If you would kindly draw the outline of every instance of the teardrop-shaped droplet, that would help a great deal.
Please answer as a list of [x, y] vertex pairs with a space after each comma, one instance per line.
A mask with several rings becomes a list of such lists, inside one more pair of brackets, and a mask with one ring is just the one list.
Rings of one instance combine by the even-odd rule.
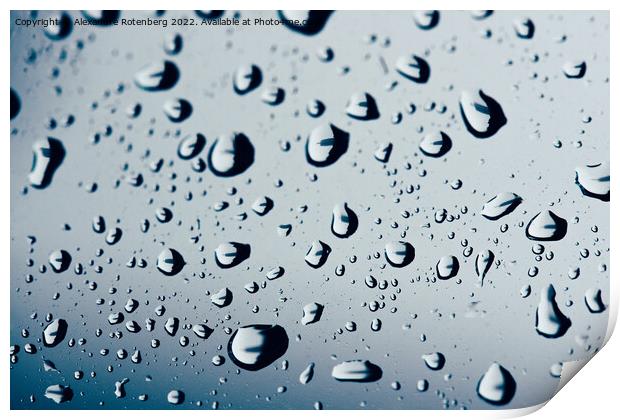
[[570, 319], [565, 316], [560, 310], [555, 299], [556, 293], [554, 286], [550, 284], [541, 290], [539, 303], [536, 312], [536, 318], [535, 322], [536, 330], [539, 334], [547, 338], [557, 338], [563, 336], [570, 327], [571, 323]]
[[609, 202], [610, 198], [610, 165], [608, 161], [601, 163], [592, 165], [580, 166], [576, 168], [576, 175], [575, 180], [581, 191], [585, 196], [598, 199], [602, 201]]
[[303, 307], [303, 311], [302, 324], [306, 325], [318, 322], [321, 317], [323, 312], [324, 306], [318, 303], [314, 302], [308, 304]]
[[436, 270], [438, 278], [444, 280], [450, 279], [458, 274], [459, 268], [459, 262], [457, 258], [451, 254], [447, 256], [443, 256], [438, 262], [436, 266]]
[[178, 67], [172, 61], [164, 60], [165, 61], [154, 62], [144, 67], [137, 72], [134, 78], [134, 80], [137, 86], [146, 91], [157, 91], [168, 90], [175, 86], [179, 78], [180, 74]]
[[308, 265], [314, 268], [320, 268], [326, 262], [329, 255], [331, 251], [331, 247], [325, 243], [321, 241], [313, 241], [312, 244], [305, 257], [305, 260]]
[[257, 65], [251, 64], [249, 65], [245, 65], [238, 68], [234, 75], [233, 82], [233, 87], [235, 92], [240, 95], [244, 95], [256, 89], [262, 82], [262, 73], [260, 69]]
[[322, 30], [332, 12], [328, 10], [280, 10], [278, 14], [284, 25], [291, 30], [298, 33], [306, 35], [316, 35]]
[[33, 145], [33, 154], [32, 169], [28, 176], [29, 181], [31, 186], [40, 189], [45, 188], [49, 186], [56, 171], [64, 160], [65, 154], [65, 149], [61, 141], [50, 137], [46, 137], [36, 141]]
[[430, 75], [430, 66], [426, 60], [416, 55], [412, 54], [413, 55], [400, 56], [396, 62], [396, 69], [399, 74], [408, 79], [414, 82], [422, 84], [426, 83], [429, 79]]
[[349, 382], [375, 382], [382, 378], [382, 369], [378, 366], [367, 360], [352, 360], [343, 362], [333, 367], [332, 372], [332, 377], [338, 381]]
[[190, 102], [184, 99], [180, 98], [173, 98], [165, 102], [163, 108], [164, 112], [168, 119], [172, 122], [179, 123], [187, 119], [192, 113], [193, 108]]
[[567, 221], [548, 210], [546, 210], [539, 213], [531, 219], [526, 228], [526, 235], [528, 239], [539, 241], [554, 241], [561, 240], [567, 234]]
[[475, 265], [475, 269], [478, 279], [480, 286], [484, 285], [484, 280], [487, 274], [491, 267], [495, 257], [493, 252], [487, 249], [485, 249], [478, 254], [476, 258]]
[[185, 160], [189, 160], [194, 158], [200, 154], [204, 148], [206, 144], [206, 140], [205, 136], [200, 133], [195, 133], [183, 137], [179, 143], [177, 150], [177, 154], [180, 158]]
[[373, 120], [379, 118], [379, 111], [375, 99], [367, 92], [353, 94], [349, 100], [346, 109], [346, 114], [352, 118], [360, 120]]
[[384, 249], [384, 253], [387, 261], [391, 266], [399, 268], [405, 267], [413, 261], [415, 257], [415, 249], [411, 243], [404, 241], [394, 241], [386, 244]]
[[445, 133], [441, 131], [434, 131], [425, 135], [419, 145], [419, 148], [422, 153], [427, 156], [437, 158], [444, 156], [452, 147], [452, 141], [450, 137]]
[[513, 211], [522, 202], [522, 198], [511, 192], [504, 192], [498, 194], [484, 204], [481, 213], [481, 215], [490, 220], [497, 220]]
[[255, 371], [262, 369], [268, 366], [286, 353], [288, 347], [289, 341], [286, 331], [280, 325], [267, 325], [256, 324], [241, 327], [234, 332], [228, 343], [228, 354], [232, 361], [238, 366], [246, 370]]
[[336, 162], [348, 149], [349, 137], [349, 133], [342, 130], [332, 124], [326, 124], [314, 128], [308, 137], [306, 144], [306, 159], [312, 166], [323, 167], [328, 166]]
[[477, 385], [477, 392], [480, 398], [486, 402], [495, 405], [504, 405], [509, 403], [515, 395], [516, 389], [516, 383], [511, 373], [498, 363], [493, 363], [481, 377]]
[[315, 99], [308, 102], [306, 109], [307, 112], [311, 117], [316, 118], [320, 117], [324, 112], [325, 110], [325, 105], [319, 100]]
[[507, 120], [500, 104], [493, 98], [485, 94], [482, 90], [478, 90], [477, 94], [466, 91], [462, 92], [459, 105], [462, 118], [468, 131], [477, 138], [487, 138], [492, 136], [499, 131], [500, 128], [506, 124]]
[[230, 177], [238, 175], [246, 171], [254, 162], [255, 151], [253, 146], [248, 137], [242, 133], [234, 133], [227, 135], [222, 135], [216, 139], [209, 150], [208, 159], [209, 169], [216, 175], [222, 177]]
[[345, 203], [339, 204], [333, 207], [331, 229], [334, 235], [340, 238], [347, 238], [354, 234], [358, 227], [358, 219], [356, 214], [348, 206], [346, 202]]
[[237, 266], [248, 258], [249, 258], [251, 250], [250, 245], [236, 242], [226, 242], [219, 245], [215, 250], [215, 260], [218, 267], [223, 268], [231, 268]]
[[183, 47], [183, 37], [178, 33], [174, 33], [166, 36], [163, 47], [165, 52], [169, 55], [175, 55], [180, 53]]
[[157, 259], [157, 269], [163, 274], [168, 276], [172, 276], [177, 274], [184, 268], [185, 262], [181, 254], [177, 251], [171, 248], [167, 248], [162, 250]]

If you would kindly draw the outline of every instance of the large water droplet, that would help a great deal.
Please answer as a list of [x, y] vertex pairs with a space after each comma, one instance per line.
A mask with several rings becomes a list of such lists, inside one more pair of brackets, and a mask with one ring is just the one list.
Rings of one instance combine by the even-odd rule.
[[526, 235], [528, 239], [539, 241], [554, 241], [561, 240], [566, 235], [567, 229], [567, 221], [548, 210], [539, 213], [531, 219], [526, 228]]
[[441, 157], [447, 153], [452, 147], [452, 142], [450, 137], [446, 133], [439, 131], [434, 131], [425, 135], [419, 145], [419, 148], [422, 153], [427, 156], [437, 158]]
[[430, 66], [426, 60], [416, 55], [412, 54], [413, 55], [400, 56], [396, 62], [396, 69], [399, 74], [408, 79], [414, 82], [423, 84], [427, 82], [430, 76]]
[[256, 89], [262, 83], [262, 73], [260, 69], [257, 65], [252, 64], [248, 65], [245, 65], [238, 68], [234, 75], [233, 82], [233, 87], [235, 92], [240, 95], [244, 95]]
[[45, 347], [54, 347], [63, 341], [66, 335], [68, 327], [68, 323], [63, 319], [57, 318], [59, 319], [55, 319], [45, 327], [42, 334], [43, 338], [43, 343]]
[[495, 257], [493, 252], [487, 249], [485, 249], [478, 254], [476, 258], [475, 265], [475, 270], [478, 277], [479, 284], [481, 287], [484, 283], [484, 280], [487, 274], [491, 267]]
[[498, 363], [493, 363], [482, 376], [479, 381], [477, 387], [477, 392], [480, 398], [489, 403], [495, 405], [504, 405], [509, 403], [515, 395], [516, 389], [516, 383], [511, 373]]
[[165, 114], [171, 122], [179, 123], [187, 119], [192, 113], [193, 108], [190, 102], [184, 99], [180, 98], [176, 98], [168, 100], [164, 103], [163, 109]]
[[319, 167], [324, 167], [334, 163], [348, 150], [349, 137], [349, 133], [342, 130], [332, 124], [317, 126], [309, 135], [306, 144], [306, 159], [311, 165]]
[[65, 149], [61, 141], [48, 137], [36, 141], [33, 145], [33, 158], [31, 171], [28, 176], [28, 180], [33, 187], [41, 189], [45, 188], [50, 185], [54, 174], [63, 161], [65, 156]]
[[459, 104], [462, 118], [468, 131], [477, 138], [487, 138], [493, 136], [507, 121], [500, 104], [493, 98], [485, 94], [482, 90], [479, 90], [477, 95], [468, 91], [463, 91], [461, 95]]
[[333, 367], [332, 372], [332, 377], [338, 381], [355, 382], [375, 382], [382, 378], [382, 369], [378, 366], [367, 360], [352, 360], [343, 362]]
[[313, 241], [312, 244], [305, 257], [305, 260], [308, 265], [314, 268], [319, 268], [326, 262], [329, 255], [331, 251], [331, 247], [325, 243], [321, 241]]
[[498, 194], [486, 203], [483, 206], [481, 213], [484, 217], [490, 220], [497, 220], [510, 213], [522, 202], [522, 198], [511, 192], [504, 192]]
[[250, 255], [251, 249], [250, 245], [236, 242], [226, 242], [219, 245], [215, 250], [215, 260], [218, 267], [223, 268], [231, 268], [238, 265], [247, 259]]
[[589, 288], [591, 289], [586, 290], [584, 298], [586, 306], [591, 313], [600, 313], [605, 311], [606, 307], [602, 299], [601, 293], [602, 293], [601, 289]]
[[567, 78], [572, 79], [580, 79], [585, 75], [586, 71], [586, 61], [580, 61], [578, 62], [574, 61], [569, 61], [564, 64], [562, 68], [564, 74]]
[[61, 384], [55, 384], [57, 385], [52, 385], [46, 388], [44, 395], [47, 398], [52, 400], [58, 404], [70, 401], [72, 400], [74, 394], [72, 390], [69, 386], [59, 385]]
[[178, 67], [173, 62], [168, 60], [155, 62], [148, 65], [139, 70], [135, 75], [134, 80], [137, 86], [146, 91], [156, 91], [167, 90], [175, 86], [179, 78], [180, 74]]
[[238, 366], [244, 369], [252, 371], [259, 370], [268, 366], [286, 353], [289, 341], [286, 331], [280, 325], [272, 325], [256, 324], [241, 327], [234, 332], [229, 341], [228, 346], [228, 353], [232, 361]]
[[61, 250], [56, 250], [51, 253], [49, 257], [49, 262], [52, 269], [55, 273], [60, 273], [65, 271], [69, 268], [72, 259], [70, 254], [66, 250], [60, 249]]
[[415, 248], [409, 242], [403, 241], [394, 241], [386, 244], [384, 249], [384, 253], [387, 261], [391, 266], [399, 268], [405, 267], [413, 261], [415, 257]]
[[339, 204], [333, 207], [331, 229], [334, 235], [340, 238], [347, 238], [354, 234], [358, 227], [358, 219], [356, 214], [348, 206], [346, 202], [345, 203]]
[[533, 38], [534, 34], [535, 28], [534, 24], [532, 20], [528, 18], [522, 18], [514, 20], [513, 25], [516, 34], [519, 38], [524, 39], [529, 39]]
[[222, 135], [215, 140], [210, 149], [208, 155], [208, 162], [209, 168], [215, 175], [223, 177], [230, 177], [238, 175], [244, 172], [253, 164], [255, 152], [252, 144], [246, 135], [242, 133], [233, 133], [228, 135]]
[[184, 268], [185, 262], [182, 256], [179, 252], [171, 248], [167, 248], [162, 250], [157, 259], [157, 269], [163, 274], [168, 276], [172, 276], [177, 274]]
[[585, 196], [595, 198], [607, 202], [610, 200], [610, 165], [608, 161], [601, 163], [592, 165], [580, 166], [576, 168], [576, 174], [575, 181]]
[[347, 115], [354, 119], [363, 120], [373, 120], [379, 118], [379, 111], [375, 99], [367, 92], [353, 94], [349, 100], [346, 109]]
[[423, 359], [427, 367], [432, 370], [441, 370], [444, 366], [446, 361], [445, 357], [442, 353], [438, 352], [433, 352], [435, 353], [430, 353], [422, 355], [422, 359]]
[[560, 310], [555, 300], [556, 292], [553, 286], [550, 284], [541, 290], [539, 303], [536, 312], [536, 321], [535, 319], [536, 330], [539, 334], [547, 338], [557, 338], [563, 336], [570, 327], [571, 323], [570, 319], [565, 316]]
[[305, 384], [309, 383], [312, 379], [314, 375], [314, 368], [315, 364], [314, 363], [310, 363], [301, 373], [299, 377], [299, 381], [301, 384]]
[[206, 140], [205, 136], [200, 133], [186, 135], [180, 142], [177, 149], [177, 153], [180, 158], [186, 160], [192, 159], [199, 155], [204, 148], [206, 144]]
[[436, 270], [438, 278], [444, 280], [450, 279], [458, 274], [459, 268], [459, 261], [455, 256], [449, 255], [441, 258], [438, 262], [436, 266]]
[[308, 304], [303, 307], [303, 316], [301, 321], [303, 325], [306, 325], [318, 322], [321, 317], [323, 312], [324, 306], [318, 303], [314, 302]]

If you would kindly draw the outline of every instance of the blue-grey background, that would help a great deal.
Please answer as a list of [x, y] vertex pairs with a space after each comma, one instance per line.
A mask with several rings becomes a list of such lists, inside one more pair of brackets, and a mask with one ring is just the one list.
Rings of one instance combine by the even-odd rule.
[[[476, 395], [476, 382], [492, 362], [499, 361], [517, 381], [517, 393], [507, 408], [530, 406], [551, 398], [559, 381], [548, 373], [554, 363], [592, 356], [602, 343], [609, 313], [590, 314], [582, 301], [586, 288], [601, 288], [607, 304], [609, 293], [609, 240], [609, 204], [583, 196], [574, 181], [575, 167], [609, 160], [609, 20], [607, 12], [498, 12], [479, 22], [468, 12], [441, 12], [438, 26], [427, 32], [415, 27], [412, 12], [339, 12], [333, 14], [320, 34], [308, 37], [281, 27], [107, 27], [75, 27], [67, 39], [53, 43], [39, 30], [14, 26], [13, 20], [30, 12], [11, 13], [11, 86], [21, 97], [22, 111], [11, 123], [11, 342], [22, 348], [10, 370], [12, 408], [174, 408], [165, 399], [171, 388], [185, 391], [186, 403], [175, 408], [204, 408], [309, 409], [319, 400], [325, 409], [346, 408], [396, 409], [493, 408]], [[210, 145], [219, 134], [243, 131], [256, 147], [256, 163], [242, 175], [226, 179], [196, 173], [175, 155], [180, 136], [201, 131]], [[279, 323], [291, 339], [287, 353], [273, 365], [258, 372], [238, 371], [226, 353], [227, 329], [254, 323]], [[500, 102], [509, 122], [493, 137], [480, 141], [467, 133], [458, 110], [459, 92], [481, 88]], [[167, 57], [162, 48], [165, 36], [177, 32], [183, 35], [183, 51], [172, 59], [181, 70], [180, 82], [170, 91], [150, 93], [136, 88], [132, 77], [144, 65]], [[304, 139], [315, 126], [329, 121], [351, 133], [349, 150], [334, 166], [312, 168], [304, 158]], [[67, 154], [50, 187], [39, 191], [27, 186], [34, 140], [46, 135], [63, 141]], [[568, 235], [561, 241], [544, 244], [554, 259], [536, 262], [523, 227], [536, 213], [549, 208], [569, 221]], [[573, 323], [566, 335], [554, 341], [536, 334], [534, 318], [541, 287], [553, 283], [561, 309]], [[383, 368], [383, 379], [372, 384], [340, 383], [331, 378], [331, 368], [342, 360], [369, 359]], [[411, 53], [424, 56], [432, 68], [429, 82], [421, 86], [400, 77], [393, 68], [398, 56]], [[108, 313], [121, 311], [129, 297], [140, 301], [140, 307], [125, 320], [157, 319], [156, 330], [133, 335], [107, 321]], [[525, 198], [515, 212], [495, 223], [480, 217], [479, 210], [487, 200], [507, 190]], [[436, 128], [448, 132], [455, 144], [444, 160], [422, 159], [416, 146], [425, 133]], [[213, 250], [223, 241], [249, 242], [252, 256], [239, 266], [225, 271], [214, 265]], [[416, 248], [416, 261], [404, 269], [384, 268], [383, 245], [404, 235]], [[345, 200], [361, 219], [356, 235], [340, 240], [330, 232], [331, 208]], [[359, 90], [374, 95], [382, 117], [374, 121], [354, 121], [344, 113], [348, 98]], [[263, 85], [242, 97], [233, 92], [231, 78], [236, 68], [253, 62], [263, 70]], [[56, 348], [43, 348], [40, 338], [47, 313], [69, 321], [68, 337]], [[177, 249], [189, 263], [179, 275], [166, 278], [155, 269], [156, 258], [164, 245]], [[216, 330], [207, 341], [197, 340], [191, 331], [181, 331], [173, 339], [162, 330], [168, 316], [180, 317], [182, 325], [205, 322]], [[169, 122], [162, 111], [163, 102], [178, 96], [193, 103], [193, 115], [180, 125]], [[38, 272], [54, 249], [65, 248], [73, 257], [72, 269], [60, 274]], [[303, 260], [312, 240], [326, 241], [334, 250], [323, 267], [314, 271]], [[476, 287], [475, 255], [488, 247], [500, 262], [490, 270], [483, 288]], [[458, 277], [445, 282], [433, 279], [436, 261], [451, 253], [462, 263]], [[102, 214], [108, 227], [122, 227], [122, 240], [113, 247], [91, 229], [92, 218]], [[46, 386], [68, 384], [76, 393], [72, 401], [58, 406], [43, 396]], [[247, 282], [265, 282], [265, 271], [280, 264], [286, 274], [252, 296], [242, 288]], [[522, 15], [531, 18], [537, 27], [533, 40], [517, 39], [511, 22]], [[284, 103], [273, 108], [260, 101], [261, 91], [271, 83], [287, 90]], [[582, 80], [568, 80], [561, 67], [568, 60], [586, 60], [588, 72]], [[320, 322], [301, 325], [302, 306], [315, 301], [326, 305]], [[274, 199], [275, 208], [262, 219], [250, 210], [251, 202], [263, 194]], [[426, 368], [420, 355], [435, 351], [444, 353], [447, 365], [437, 373]], [[232, 305], [219, 309], [208, 297], [225, 286], [235, 294]], [[310, 99], [321, 99], [328, 109], [319, 120], [309, 117], [304, 108]], [[386, 167], [372, 157], [379, 144], [390, 141], [395, 147]], [[367, 288], [363, 279], [368, 275], [399, 283], [384, 290]], [[143, 353], [141, 365], [115, 358], [120, 348]], [[174, 211], [173, 221], [162, 225], [155, 220], [155, 209], [162, 205]], [[316, 364], [314, 380], [302, 386], [297, 377], [310, 361]], [[59, 121], [71, 113], [77, 120], [69, 127], [47, 128], [49, 118]], [[335, 51], [334, 61], [321, 63], [315, 52], [326, 45]], [[128, 377], [126, 398], [114, 397], [114, 382]], [[134, 188], [123, 180], [132, 172], [146, 177], [142, 188]], [[131, 121], [124, 110], [136, 101], [143, 105], [142, 115]], [[433, 214], [444, 207], [456, 220], [437, 224]], [[145, 269], [124, 266], [133, 255], [149, 262]], [[158, 174], [148, 170], [149, 163], [162, 157], [166, 163]], [[108, 126], [113, 130], [94, 146], [89, 139]], [[241, 17], [277, 17], [275, 12], [241, 12]], [[291, 236], [278, 237], [277, 225], [292, 224]], [[53, 361], [60, 372], [44, 372], [42, 358]], [[385, 307], [373, 313], [364, 302], [385, 302]], [[415, 390], [420, 378], [431, 383], [425, 394]], [[572, 266], [580, 267], [580, 278], [571, 281], [567, 273]], [[147, 235], [139, 230], [144, 217], [153, 223]], [[122, 12], [122, 16], [151, 17], [153, 12]], [[80, 262], [87, 268], [83, 275], [74, 275], [73, 264]], [[463, 257], [463, 240], [474, 248], [470, 258]], [[379, 333], [369, 328], [375, 317], [384, 323]], [[210, 360], [220, 353], [227, 361], [216, 368]], [[195, 16], [193, 12], [166, 12], [165, 17]], [[533, 294], [523, 299], [518, 292], [529, 283]], [[475, 316], [466, 316], [470, 302], [479, 302]], [[27, 342], [40, 350], [31, 356], [22, 350]], [[343, 330], [347, 320], [358, 323], [355, 333]], [[180, 333], [191, 338], [188, 348], [178, 345]], [[215, 213], [213, 205], [223, 200], [231, 206]], [[84, 345], [67, 346], [69, 338], [86, 339]], [[153, 313], [159, 303], [168, 309], [162, 318]], [[392, 124], [392, 114], [403, 112], [402, 123]], [[536, 264], [540, 273], [531, 279], [527, 270]], [[347, 269], [341, 278], [333, 272], [342, 263]], [[161, 347], [150, 349], [151, 338], [161, 339]], [[449, 185], [458, 178], [464, 185], [456, 191]], [[109, 338], [115, 330], [123, 330], [123, 339]], [[76, 369], [85, 372], [82, 380], [72, 378]], [[292, 143], [289, 152], [281, 150], [283, 140]], [[418, 107], [414, 114], [405, 112], [411, 102]], [[86, 185], [97, 183], [97, 191], [89, 194]], [[245, 210], [249, 218], [240, 222], [236, 216]], [[590, 251], [589, 258], [580, 257], [582, 247]], [[189, 240], [199, 232], [198, 244]], [[31, 247], [27, 235], [37, 237]]]

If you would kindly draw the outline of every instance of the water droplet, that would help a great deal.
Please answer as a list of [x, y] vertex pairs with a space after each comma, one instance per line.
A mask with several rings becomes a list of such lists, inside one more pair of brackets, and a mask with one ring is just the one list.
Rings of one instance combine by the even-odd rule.
[[571, 323], [570, 319], [565, 316], [560, 310], [555, 300], [556, 292], [553, 286], [550, 284], [541, 290], [539, 303], [536, 312], [536, 331], [541, 335], [547, 338], [557, 338], [563, 336], [570, 327]]
[[53, 400], [54, 402], [58, 404], [70, 401], [72, 400], [74, 394], [71, 387], [58, 384], [56, 385], [52, 385], [46, 388], [44, 396], [49, 399]]
[[539, 213], [531, 219], [526, 228], [526, 235], [528, 239], [539, 241], [554, 241], [561, 240], [566, 235], [567, 229], [567, 221], [548, 210]]
[[386, 244], [384, 249], [384, 253], [387, 261], [391, 266], [399, 268], [405, 267], [413, 261], [415, 257], [415, 248], [409, 242], [403, 241], [394, 241]]
[[192, 113], [193, 108], [190, 102], [184, 99], [180, 98], [176, 98], [168, 100], [164, 103], [163, 109], [165, 114], [171, 122], [179, 123], [187, 119]]
[[157, 259], [157, 269], [163, 274], [168, 276], [172, 276], [177, 274], [184, 268], [185, 262], [182, 256], [179, 252], [171, 248], [167, 248], [162, 250]]
[[428, 10], [424, 11], [414, 11], [414, 21], [417, 27], [423, 30], [428, 30], [432, 29], [437, 25], [439, 21], [440, 15], [439, 11], [435, 10]]
[[477, 138], [487, 138], [492, 136], [499, 131], [500, 128], [505, 125], [507, 121], [500, 104], [491, 97], [485, 94], [482, 90], [478, 90], [477, 96], [468, 91], [462, 91], [459, 104], [462, 118], [468, 131]]
[[312, 166], [323, 167], [328, 166], [336, 162], [348, 149], [349, 137], [349, 133], [342, 130], [332, 124], [317, 126], [309, 135], [306, 144], [306, 159]]
[[436, 266], [436, 270], [438, 278], [444, 280], [450, 279], [458, 274], [459, 268], [459, 261], [455, 256], [449, 255], [441, 258], [438, 262]]
[[444, 366], [446, 361], [445, 357], [442, 353], [438, 352], [433, 352], [435, 353], [430, 353], [422, 355], [422, 359], [423, 359], [427, 367], [432, 370], [441, 370]]
[[49, 262], [52, 269], [55, 273], [60, 273], [65, 271], [69, 268], [72, 259], [70, 254], [66, 250], [57, 250], [52, 252], [49, 257]]
[[284, 25], [292, 31], [309, 36], [318, 34], [323, 28], [332, 12], [328, 10], [283, 10], [278, 12], [279, 17], [283, 20]]
[[312, 244], [305, 257], [305, 260], [308, 265], [314, 268], [319, 268], [326, 262], [329, 255], [331, 251], [331, 247], [325, 243], [321, 241], [313, 241]]
[[299, 382], [304, 385], [310, 382], [312, 379], [314, 375], [314, 368], [315, 364], [314, 363], [310, 363], [301, 373], [299, 377]]
[[192, 134], [186, 136], [181, 140], [177, 149], [177, 155], [182, 159], [187, 160], [192, 159], [196, 157], [201, 153], [204, 148], [206, 144], [206, 140], [205, 136], [200, 133]]
[[45, 188], [49, 186], [56, 171], [64, 160], [65, 154], [65, 149], [61, 141], [48, 137], [36, 141], [33, 145], [33, 154], [32, 169], [28, 176], [28, 180], [33, 187], [40, 189]]
[[235, 267], [247, 259], [250, 255], [251, 249], [250, 245], [236, 242], [226, 242], [220, 244], [215, 250], [215, 260], [218, 267], [225, 269]]
[[241, 327], [234, 332], [229, 341], [228, 346], [228, 354], [232, 361], [238, 366], [246, 370], [255, 371], [262, 369], [268, 366], [286, 353], [289, 341], [286, 331], [280, 325], [272, 325], [256, 324]]
[[482, 251], [477, 255], [475, 263], [475, 267], [476, 273], [478, 277], [479, 285], [482, 286], [486, 275], [491, 267], [495, 257], [493, 252], [487, 249]]
[[569, 61], [562, 66], [562, 70], [565, 76], [570, 79], [580, 79], [585, 75], [586, 71], [586, 61]]
[[347, 238], [354, 234], [358, 227], [358, 219], [356, 214], [348, 206], [346, 202], [345, 203], [339, 204], [333, 207], [331, 229], [334, 235], [340, 238]]
[[63, 341], [66, 335], [67, 330], [68, 326], [67, 322], [63, 319], [57, 318], [59, 319], [55, 319], [47, 325], [43, 331], [43, 343], [45, 347], [54, 347]]
[[430, 66], [426, 60], [416, 55], [408, 55], [404, 56], [400, 56], [396, 62], [396, 69], [399, 74], [408, 79], [414, 82], [422, 84], [426, 83], [429, 79], [430, 75]]
[[245, 65], [238, 68], [234, 75], [233, 86], [235, 92], [240, 95], [244, 95], [256, 89], [262, 83], [262, 73], [260, 69], [257, 65], [251, 64], [249, 65]]
[[493, 363], [482, 376], [479, 381], [477, 387], [477, 392], [480, 398], [486, 402], [495, 405], [504, 405], [509, 403], [515, 395], [516, 389], [516, 383], [511, 373], [498, 363]]
[[134, 80], [137, 86], [146, 91], [157, 91], [168, 90], [175, 86], [179, 78], [180, 74], [178, 67], [172, 61], [164, 60], [165, 61], [154, 62], [144, 67], [137, 72], [134, 78]]
[[167, 400], [170, 404], [177, 405], [181, 404], [183, 403], [185, 399], [185, 395], [183, 391], [177, 390], [171, 390], [167, 395]]
[[338, 381], [355, 382], [374, 382], [380, 380], [383, 372], [381, 368], [367, 360], [352, 360], [343, 362], [333, 367], [332, 372], [332, 377]]
[[318, 322], [321, 317], [323, 312], [324, 306], [318, 303], [314, 302], [308, 304], [303, 307], [303, 316], [301, 321], [303, 325], [306, 325]]
[[360, 120], [373, 120], [379, 118], [379, 111], [375, 100], [368, 92], [363, 92], [361, 93], [356, 93], [352, 95], [347, 104], [346, 110], [346, 114], [352, 118]]
[[245, 134], [241, 133], [233, 133], [228, 135], [222, 135], [215, 140], [210, 149], [208, 155], [208, 161], [209, 169], [216, 175], [222, 177], [230, 177], [238, 175], [244, 172], [253, 164], [255, 151], [253, 145]]
[[504, 192], [498, 194], [484, 204], [481, 213], [484, 217], [490, 220], [497, 220], [510, 213], [522, 202], [522, 198], [511, 192]]
[[576, 168], [576, 175], [575, 180], [581, 191], [585, 196], [598, 199], [602, 201], [609, 202], [610, 198], [610, 166], [608, 161], [602, 163], [591, 165], [580, 166]]
[[433, 131], [424, 136], [422, 140], [419, 145], [419, 148], [422, 153], [427, 156], [437, 158], [444, 156], [452, 147], [452, 142], [450, 137], [446, 133], [439, 131]]
[[586, 290], [584, 299], [586, 305], [588, 309], [591, 313], [600, 313], [605, 311], [606, 307], [602, 299], [601, 293], [602, 293], [601, 289], [589, 288], [591, 289]]

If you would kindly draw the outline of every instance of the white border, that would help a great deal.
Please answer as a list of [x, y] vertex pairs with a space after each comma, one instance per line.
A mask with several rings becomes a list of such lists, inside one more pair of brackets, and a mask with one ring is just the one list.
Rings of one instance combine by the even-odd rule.
[[[620, 339], [611, 335], [617, 319], [619, 287], [611, 278], [610, 317], [606, 339], [607, 345], [583, 368], [584, 363], [576, 362], [565, 365], [559, 393], [546, 404], [519, 410], [475, 411], [341, 411], [255, 411], [251, 412], [186, 410], [174, 412], [177, 417], [213, 416], [218, 418], [250, 415], [259, 420], [287, 418], [293, 417], [303, 419], [318, 416], [336, 418], [354, 416], [359, 419], [374, 417], [386, 413], [391, 419], [430, 418], [505, 418], [529, 414], [532, 419], [610, 418], [618, 414], [616, 379], [620, 377]], [[71, 10], [104, 8], [111, 9], [139, 10], [166, 9], [194, 10], [208, 5], [214, 9], [256, 10], [299, 9], [385, 10], [432, 9], [452, 9], [567, 10], [610, 10], [610, 25], [611, 41], [610, 62], [611, 66], [610, 83], [611, 92], [610, 103], [611, 126], [610, 137], [611, 156], [617, 159], [620, 154], [618, 147], [618, 119], [613, 117], [617, 109], [617, 89], [614, 95], [614, 80], [618, 75], [618, 29], [620, 2], [608, 0], [591, 0], [583, 2], [534, 0], [472, 1], [442, 0], [422, 0], [412, 1], [383, 0], [379, 2], [364, 0], [341, 2], [323, 0], [305, 1], [281, 1], [263, 0], [258, 4], [249, 0], [209, 1], [138, 1], [64, 0], [49, 2], [23, 0], [18, 3], [4, 0], [1, 5], [5, 8], [4, 18], [0, 20], [0, 31], [5, 58], [9, 56], [10, 46], [9, 6], [25, 10], [58, 9]], [[143, 413], [128, 410], [112, 412], [92, 410], [87, 413], [76, 410], [52, 411], [9, 411], [9, 364], [6, 360], [4, 371], [0, 378], [0, 396], [3, 410], [13, 418], [30, 418], [35, 415], [50, 418], [78, 419], [86, 414], [93, 419], [104, 419], [111, 415], [120, 418], [135, 418]], [[0, 167], [4, 168], [5, 176], [0, 177], [0, 188], [4, 197], [10, 197], [10, 122], [5, 117], [2, 121], [6, 137], [1, 140]], [[10, 255], [10, 202], [6, 199], [1, 209], [0, 228], [4, 241], [0, 244], [2, 255]], [[5, 312], [4, 320], [10, 320], [10, 265], [3, 264], [2, 306]], [[611, 217], [611, 263], [618, 241], [618, 207], [613, 199], [610, 203]], [[0, 324], [2, 340], [5, 350], [9, 347], [9, 321]], [[6, 90], [10, 84], [9, 66], [5, 65], [0, 69]], [[148, 411], [145, 415], [154, 420], [162, 419], [169, 414], [165, 411]], [[612, 159], [612, 190], [619, 191], [616, 167]], [[0, 116], [9, 114], [7, 99], [2, 102]], [[567, 382], [582, 369], [578, 379]]]

